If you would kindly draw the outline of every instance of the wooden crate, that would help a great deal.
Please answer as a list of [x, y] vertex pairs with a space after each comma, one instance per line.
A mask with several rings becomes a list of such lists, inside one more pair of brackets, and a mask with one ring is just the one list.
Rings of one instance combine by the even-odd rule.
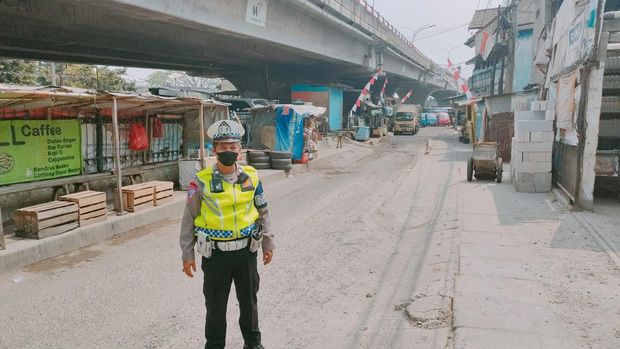
[[79, 226], [84, 226], [106, 220], [108, 211], [106, 201], [106, 195], [104, 192], [90, 191], [84, 191], [76, 193], [62, 196], [58, 200], [73, 202], [79, 205]]
[[163, 205], [168, 202], [172, 201], [174, 193], [173, 189], [174, 183], [169, 181], [152, 181], [144, 184], [152, 184], [154, 187], [154, 196], [155, 194], [154, 202], [155, 206]]
[[147, 183], [136, 184], [122, 187], [124, 207], [128, 212], [135, 212], [142, 209], [154, 206], [155, 197], [154, 193], [154, 184], [151, 184]]
[[76, 203], [64, 201], [53, 201], [48, 203], [22, 208], [15, 211], [14, 218], [17, 236], [39, 239], [55, 236], [78, 227], [78, 221], [79, 209]]

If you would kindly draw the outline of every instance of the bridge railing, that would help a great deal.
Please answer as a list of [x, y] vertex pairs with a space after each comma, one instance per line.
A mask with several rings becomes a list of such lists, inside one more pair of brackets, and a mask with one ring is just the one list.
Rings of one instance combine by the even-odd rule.
[[390, 44], [415, 61], [426, 68], [431, 69], [435, 65], [431, 59], [425, 55], [404, 35], [394, 26], [388, 21], [370, 4], [364, 0], [318, 0], [322, 3], [337, 11], [351, 21], [361, 26], [386, 42]]

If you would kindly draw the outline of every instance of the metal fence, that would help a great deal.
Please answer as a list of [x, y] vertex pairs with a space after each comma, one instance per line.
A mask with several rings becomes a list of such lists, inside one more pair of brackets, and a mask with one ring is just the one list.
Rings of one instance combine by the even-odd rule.
[[574, 202], [577, 196], [578, 188], [578, 173], [579, 169], [578, 162], [578, 147], [565, 144], [561, 142], [554, 142], [554, 148], [553, 175], [555, 184], [565, 191], [566, 194], [570, 196]]
[[[119, 120], [120, 156], [121, 168], [161, 162], [178, 160], [181, 154], [181, 148], [183, 129], [182, 120], [168, 120], [164, 121], [164, 136], [161, 138], [156, 138], [150, 137], [150, 146], [148, 150], [144, 151], [132, 151], [129, 147], [129, 135], [132, 124], [139, 122], [143, 122], [143, 119], [128, 119], [124, 120]], [[83, 121], [81, 126], [82, 130], [82, 151], [83, 173], [97, 173], [97, 156], [96, 154], [97, 142], [96, 132], [97, 126], [94, 119], [88, 119]], [[103, 171], [110, 171], [115, 168], [114, 161], [114, 146], [112, 124], [109, 122], [103, 122], [102, 153]], [[148, 129], [152, 131], [152, 119]]]

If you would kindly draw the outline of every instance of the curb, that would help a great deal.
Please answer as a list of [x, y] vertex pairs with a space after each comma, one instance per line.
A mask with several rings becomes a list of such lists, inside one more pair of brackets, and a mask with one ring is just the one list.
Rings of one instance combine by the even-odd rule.
[[[121, 216], [109, 215], [106, 221], [93, 224], [86, 227], [79, 227], [68, 232], [41, 240], [21, 240], [13, 243], [4, 250], [0, 250], [0, 273], [20, 268], [101, 242], [116, 235], [125, 233], [145, 225], [168, 219], [176, 219], [182, 216], [185, 206], [185, 192], [176, 192], [172, 202], [137, 213], [128, 213]], [[320, 164], [338, 156], [354, 152], [353, 148], [327, 155], [311, 162], [309, 166], [298, 164], [293, 166], [292, 175], [300, 175], [312, 169], [311, 166]], [[262, 181], [271, 184], [287, 178], [292, 174], [279, 170], [258, 170]]]
[[175, 219], [181, 217], [185, 206], [185, 195], [176, 195], [172, 202], [142, 212], [125, 214], [121, 216], [109, 215], [106, 221], [93, 224], [86, 227], [80, 227], [68, 232], [41, 240], [21, 240], [12, 244], [8, 249], [0, 251], [0, 271], [4, 272], [23, 267], [54, 257], [83, 248], [87, 246], [101, 242], [109, 238], [148, 224], [167, 219]]

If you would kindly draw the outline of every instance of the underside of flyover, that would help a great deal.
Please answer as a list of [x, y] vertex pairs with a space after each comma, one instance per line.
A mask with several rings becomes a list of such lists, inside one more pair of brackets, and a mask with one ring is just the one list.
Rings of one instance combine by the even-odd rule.
[[[290, 97], [290, 85], [296, 83], [329, 84], [341, 84], [357, 88], [364, 87], [374, 69], [363, 63], [368, 59], [366, 52], [353, 52], [352, 57], [360, 57], [358, 62], [337, 59], [312, 51], [304, 51], [273, 42], [200, 24], [165, 13], [153, 11], [108, 0], [101, 1], [37, 0], [22, 1], [7, 0], [0, 2], [0, 9], [3, 19], [0, 23], [0, 56], [42, 60], [176, 70], [186, 71], [194, 75], [209, 77], [225, 77], [233, 83], [242, 94], [289, 101]], [[397, 92], [403, 96], [410, 87], [415, 90], [414, 98], [423, 90], [428, 92], [437, 88], [406, 77], [390, 74], [389, 93]], [[341, 48], [341, 50], [358, 50], [361, 45], [357, 42]], [[319, 43], [330, 47], [333, 52], [335, 43]], [[395, 59], [391, 58], [386, 64], [392, 64]]]

